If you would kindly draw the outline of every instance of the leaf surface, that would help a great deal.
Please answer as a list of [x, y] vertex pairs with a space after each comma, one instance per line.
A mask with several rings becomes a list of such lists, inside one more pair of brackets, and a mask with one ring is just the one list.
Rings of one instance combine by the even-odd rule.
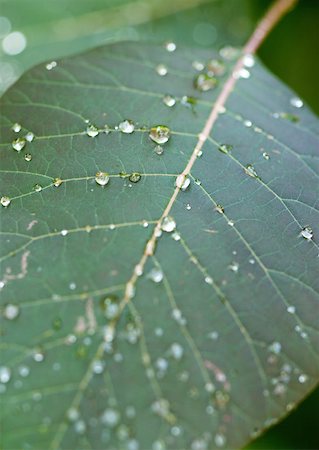
[[[78, 448], [173, 449], [238, 448], [283, 416], [317, 384], [319, 371], [318, 185], [318, 121], [307, 107], [296, 108], [290, 101], [296, 96], [257, 62], [238, 81], [190, 173], [190, 185], [178, 194], [169, 211], [177, 229], [158, 236], [154, 255], [147, 258], [142, 276], [137, 267], [155, 228], [173, 194], [176, 177], [181, 173], [192, 155], [205, 122], [235, 63], [225, 59], [225, 71], [215, 89], [200, 94], [194, 87], [193, 50], [180, 48], [170, 54], [164, 47], [134, 43], [122, 43], [102, 47], [82, 55], [62, 60], [51, 71], [41, 65], [26, 73], [2, 98], [1, 137], [1, 196], [9, 196], [12, 204], [1, 208], [2, 364], [2, 412], [5, 431], [4, 448]], [[156, 124], [170, 127], [171, 135], [160, 156], [148, 132]], [[12, 150], [12, 140], [34, 132], [35, 138], [19, 152]], [[117, 128], [124, 119], [133, 120], [136, 129], [129, 135]], [[111, 179], [103, 188], [94, 180], [96, 172], [107, 172]], [[199, 50], [195, 58], [206, 63], [219, 54]], [[86, 130], [91, 123], [101, 131], [96, 137], [89, 137]], [[177, 102], [170, 108], [162, 100], [169, 93]], [[186, 95], [198, 99], [189, 107], [181, 99]], [[160, 76], [155, 68], [164, 63], [168, 74]], [[14, 122], [23, 125], [19, 134], [10, 130]], [[305, 227], [311, 227], [311, 238], [305, 239]], [[25, 154], [32, 154], [31, 162], [25, 160]], [[106, 123], [111, 131], [103, 132]]]

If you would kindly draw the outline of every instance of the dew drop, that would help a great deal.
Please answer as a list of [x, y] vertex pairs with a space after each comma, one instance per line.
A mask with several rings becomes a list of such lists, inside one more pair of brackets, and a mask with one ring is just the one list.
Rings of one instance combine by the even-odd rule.
[[89, 124], [86, 130], [86, 134], [90, 137], [95, 137], [99, 134], [99, 130], [98, 129], [95, 125], [91, 124], [90, 126]]
[[221, 214], [224, 214], [224, 207], [222, 205], [218, 204], [217, 204], [215, 208], [216, 211]]
[[53, 180], [53, 184], [55, 187], [59, 187], [62, 183], [62, 179], [58, 178], [54, 178]]
[[25, 136], [26, 141], [31, 142], [33, 141], [35, 136], [34, 133], [30, 132], [28, 132]]
[[22, 365], [20, 367], [19, 365], [18, 371], [20, 376], [24, 378], [28, 376], [30, 374], [30, 370], [28, 366]]
[[168, 71], [167, 67], [163, 64], [158, 64], [160, 65], [157, 65], [155, 69], [158, 75], [162, 76], [166, 76], [168, 72]]
[[109, 173], [103, 172], [97, 172], [95, 176], [95, 180], [98, 185], [103, 186], [107, 185], [109, 182], [110, 178], [108, 174]]
[[0, 383], [1, 383], [5, 384], [9, 382], [11, 378], [11, 371], [8, 367], [4, 366], [0, 366]]
[[19, 306], [12, 304], [8, 304], [6, 305], [5, 305], [3, 314], [6, 319], [9, 320], [13, 320], [17, 318], [19, 316], [20, 312]]
[[135, 126], [132, 120], [126, 119], [120, 123], [118, 127], [121, 132], [125, 134], [130, 134], [134, 132], [135, 128]]
[[32, 355], [35, 362], [42, 362], [44, 360], [45, 356], [42, 350], [40, 349], [36, 349], [33, 353], [33, 355]]
[[176, 231], [172, 234], [172, 238], [176, 241], [180, 241], [181, 237], [179, 233]]
[[26, 139], [21, 137], [16, 139], [12, 142], [12, 148], [18, 152], [19, 152], [25, 147], [26, 143]]
[[288, 306], [287, 308], [287, 312], [291, 314], [295, 314], [296, 310], [296, 307], [294, 306]]
[[30, 153], [26, 153], [24, 157], [25, 161], [30, 162], [32, 159], [32, 155]]
[[207, 63], [207, 70], [213, 75], [217, 76], [221, 76], [225, 73], [226, 69], [226, 68], [223, 62], [219, 60], [215, 59], [213, 59]]
[[21, 126], [19, 123], [15, 123], [14, 125], [13, 123], [12, 130], [13, 131], [16, 133], [20, 132], [22, 127]]
[[268, 347], [269, 351], [270, 351], [275, 354], [279, 354], [281, 351], [282, 346], [281, 345], [279, 342], [274, 342]]
[[150, 130], [149, 136], [151, 140], [158, 144], [163, 144], [167, 142], [170, 138], [170, 133], [171, 135], [170, 129], [166, 126], [162, 125], [153, 126]]
[[72, 408], [68, 409], [66, 414], [67, 418], [70, 422], [74, 422], [78, 420], [80, 416], [78, 409], [71, 407]]
[[157, 145], [154, 149], [154, 152], [158, 155], [162, 155], [164, 153], [164, 149], [161, 145]]
[[313, 231], [311, 227], [309, 226], [307, 226], [303, 228], [300, 234], [302, 237], [308, 241], [312, 241], [311, 240], [313, 237]]
[[246, 54], [243, 58], [243, 63], [245, 67], [249, 67], [250, 68], [254, 66], [255, 64], [255, 60], [253, 55], [251, 54]]
[[186, 176], [183, 174], [182, 174], [177, 177], [175, 182], [175, 186], [179, 188], [183, 191], [185, 191], [190, 185], [190, 178]]
[[226, 46], [222, 48], [221, 48], [219, 52], [221, 57], [225, 59], [226, 60], [233, 60], [239, 56], [240, 52], [240, 50], [234, 47], [230, 46]]
[[9, 197], [7, 196], [2, 196], [0, 200], [1, 205], [4, 207], [8, 207], [10, 205], [11, 201]]
[[165, 43], [165, 47], [168, 52], [174, 52], [176, 49], [176, 44], [174, 42], [170, 41]]
[[295, 123], [299, 122], [300, 118], [297, 115], [285, 112], [281, 112], [279, 113], [275, 113], [273, 116], [276, 118], [280, 117], [281, 118], [289, 121], [293, 123]]
[[120, 308], [119, 304], [118, 299], [116, 296], [110, 295], [105, 298], [104, 297], [100, 303], [100, 304], [104, 312], [105, 317], [110, 320], [113, 319], [117, 318], [120, 312]]
[[224, 435], [220, 433], [219, 433], [215, 435], [215, 443], [217, 447], [223, 447], [225, 445], [226, 441], [226, 439]]
[[52, 61], [48, 63], [47, 62], [46, 66], [45, 66], [48, 71], [49, 71], [55, 68], [56, 66], [57, 68], [57, 63], [56, 61]]
[[43, 188], [42, 187], [40, 184], [36, 184], [33, 186], [33, 190], [36, 192], [41, 192]]
[[299, 383], [303, 384], [307, 382], [308, 380], [308, 376], [305, 374], [300, 374], [298, 378]]
[[105, 366], [105, 363], [103, 361], [99, 360], [95, 360], [92, 365], [92, 369], [93, 373], [98, 374], [102, 374], [104, 370]]
[[182, 358], [184, 352], [183, 348], [180, 344], [176, 343], [173, 343], [171, 346], [170, 351], [174, 359], [179, 360]]
[[195, 70], [199, 71], [199, 72], [203, 70], [205, 66], [204, 65], [202, 62], [196, 60], [192, 62], [192, 66]]
[[229, 269], [235, 273], [238, 273], [239, 268], [239, 264], [237, 262], [232, 262], [229, 266], [228, 265]]
[[163, 279], [163, 272], [158, 268], [154, 268], [148, 273], [147, 277], [151, 280], [156, 283], [160, 283]]
[[194, 107], [197, 103], [197, 99], [194, 97], [187, 96], [183, 96], [181, 99], [181, 103], [182, 105], [190, 108], [194, 108]]
[[84, 421], [82, 420], [77, 420], [74, 425], [74, 429], [77, 434], [84, 434], [86, 430], [86, 425]]
[[244, 169], [245, 173], [250, 176], [254, 178], [258, 178], [258, 175], [255, 169], [252, 164], [248, 164]]
[[141, 174], [136, 172], [133, 172], [129, 177], [129, 181], [131, 181], [133, 183], [138, 183], [141, 179]]
[[165, 216], [163, 220], [161, 225], [161, 229], [166, 232], [169, 233], [175, 230], [176, 228], [176, 223], [174, 219], [170, 216]]
[[290, 104], [295, 107], [298, 108], [302, 108], [303, 106], [303, 102], [300, 98], [296, 97], [294, 97], [290, 99]]
[[204, 282], [210, 285], [214, 284], [213, 283], [213, 281], [212, 277], [208, 276], [206, 276], [204, 280], [206, 281]]
[[103, 134], [104, 132], [107, 136], [109, 134], [111, 130], [110, 129], [110, 128], [106, 123], [103, 128]]
[[66, 229], [62, 229], [60, 233], [62, 236], [66, 236], [68, 234], [68, 230]]
[[244, 122], [243, 123], [245, 127], [249, 127], [248, 128], [252, 126], [252, 122], [249, 120], [244, 120]]
[[246, 68], [242, 68], [237, 71], [234, 72], [233, 75], [234, 78], [237, 79], [241, 78], [246, 79], [250, 78], [250, 73]]
[[163, 102], [166, 106], [171, 107], [172, 107], [176, 104], [176, 100], [173, 96], [169, 95], [165, 95], [163, 98]]
[[186, 206], [186, 208], [188, 211], [191, 210], [191, 205], [188, 203]]
[[202, 73], [198, 75], [197, 75], [194, 80], [194, 87], [200, 91], [202, 92], [206, 92], [215, 88], [218, 82], [217, 79], [213, 76], [208, 74]]
[[233, 146], [229, 144], [221, 144], [218, 148], [220, 152], [225, 153], [223, 154], [227, 154], [232, 150]]
[[267, 152], [263, 152], [263, 154], [262, 155], [265, 160], [269, 160], [270, 158], [269, 154]]

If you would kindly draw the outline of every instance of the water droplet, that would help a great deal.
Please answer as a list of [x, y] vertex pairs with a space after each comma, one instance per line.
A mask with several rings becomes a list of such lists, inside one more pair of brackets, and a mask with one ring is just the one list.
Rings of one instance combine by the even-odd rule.
[[161, 229], [164, 231], [169, 233], [175, 230], [176, 228], [176, 223], [174, 219], [170, 216], [165, 216], [163, 220], [161, 225]]
[[135, 126], [132, 120], [126, 119], [120, 123], [118, 127], [121, 132], [125, 134], [130, 134], [134, 132], [135, 128]]
[[25, 378], [26, 377], [30, 374], [30, 370], [28, 366], [22, 365], [20, 367], [19, 365], [18, 371], [20, 376]]
[[153, 126], [150, 130], [149, 136], [151, 140], [158, 144], [163, 144], [167, 142], [170, 138], [170, 129], [166, 126], [162, 125]]
[[84, 434], [86, 430], [86, 425], [84, 421], [82, 420], [77, 420], [74, 425], [74, 429], [77, 434]]
[[194, 180], [195, 184], [200, 186], [202, 183], [199, 179], [196, 179]]
[[194, 87], [200, 91], [205, 92], [215, 88], [218, 82], [216, 78], [213, 76], [208, 74], [202, 73], [198, 75], [197, 75], [194, 80]]
[[237, 262], [233, 262], [228, 266], [230, 270], [231, 270], [235, 273], [238, 273], [239, 268], [239, 264]]
[[246, 54], [243, 58], [243, 63], [245, 66], [250, 68], [254, 66], [255, 64], [255, 62], [254, 55], [250, 54]]
[[230, 220], [227, 222], [229, 226], [233, 227], [235, 223], [234, 222], [233, 220]]
[[25, 147], [26, 143], [26, 139], [20, 137], [16, 139], [12, 142], [12, 145], [13, 149], [19, 152]]
[[172, 238], [176, 241], [180, 241], [181, 237], [179, 233], [176, 231], [172, 234]]
[[308, 376], [305, 374], [300, 374], [298, 378], [298, 381], [302, 384], [306, 383], [308, 380]]
[[279, 354], [281, 351], [282, 346], [281, 345], [279, 342], [273, 342], [268, 348], [270, 352], [277, 354]]
[[134, 172], [129, 176], [129, 180], [133, 183], [136, 183], [140, 181], [141, 179], [141, 174], [136, 172]]
[[304, 107], [303, 106], [303, 102], [300, 98], [296, 97], [294, 97], [290, 99], [290, 104], [295, 107], [298, 108]]
[[171, 346], [170, 350], [172, 355], [174, 359], [179, 360], [182, 358], [184, 352], [183, 348], [180, 344], [176, 343], [173, 343]]
[[197, 103], [197, 99], [194, 97], [187, 96], [183, 96], [181, 99], [181, 104], [187, 107], [194, 108], [194, 107]]
[[107, 325], [109, 326], [105, 326], [103, 330], [103, 336], [104, 340], [106, 343], [110, 343], [113, 342], [115, 334], [115, 332], [114, 327], [110, 325], [111, 326]]
[[12, 130], [13, 131], [17, 133], [20, 132], [22, 127], [21, 126], [19, 123], [15, 123], [14, 125], [13, 123]]
[[170, 41], [165, 43], [165, 47], [168, 52], [174, 52], [176, 49], [176, 44], [174, 42]]
[[233, 60], [239, 56], [240, 54], [240, 49], [230, 46], [226, 46], [222, 48], [221, 48], [219, 52], [221, 57], [225, 59], [226, 60]]
[[246, 79], [250, 78], [250, 73], [246, 68], [242, 68], [237, 71], [234, 72], [233, 75], [234, 78], [237, 79], [241, 78]]
[[134, 271], [135, 275], [140, 276], [143, 274], [143, 266], [141, 264], [137, 264], [134, 269]]
[[41, 192], [43, 188], [42, 187], [40, 184], [36, 184], [33, 186], [33, 190], [36, 192]]
[[225, 445], [226, 441], [226, 439], [224, 435], [220, 433], [219, 433], [215, 435], [215, 443], [217, 447], [223, 447]]
[[47, 62], [46, 66], [45, 66], [48, 71], [49, 71], [53, 69], [57, 66], [57, 62], [56, 61], [52, 61], [48, 63]]
[[8, 207], [10, 205], [11, 201], [9, 197], [7, 196], [2, 196], [0, 200], [1, 205], [4, 207]]
[[207, 70], [213, 75], [217, 76], [221, 76], [225, 73], [226, 69], [226, 68], [223, 62], [219, 60], [215, 59], [213, 59], [207, 63]]
[[66, 414], [67, 418], [70, 422], [74, 422], [78, 420], [80, 416], [79, 410], [71, 406], [71, 408], [67, 410]]
[[259, 178], [255, 169], [252, 164], [248, 164], [245, 168], [244, 170], [246, 174], [254, 178]]
[[53, 180], [53, 184], [55, 187], [59, 187], [62, 183], [63, 182], [62, 179], [58, 178], [54, 178]]
[[308, 241], [312, 241], [311, 240], [313, 237], [313, 231], [311, 227], [309, 226], [307, 226], [303, 228], [300, 234], [300, 235]]
[[243, 123], [245, 127], [249, 127], [248, 128], [252, 126], [252, 122], [249, 120], [244, 120], [244, 122]]
[[269, 154], [265, 152], [264, 151], [262, 155], [265, 160], [269, 160], [270, 158]]
[[32, 355], [35, 362], [41, 362], [43, 361], [45, 357], [44, 352], [40, 349], [36, 349], [35, 351], [34, 349], [33, 355]]
[[6, 305], [5, 305], [3, 314], [5, 318], [9, 320], [13, 320], [17, 318], [19, 316], [20, 312], [19, 306], [12, 304], [8, 304]]
[[186, 206], [186, 208], [188, 211], [191, 210], [191, 205], [188, 203]]
[[288, 306], [287, 308], [287, 312], [291, 314], [294, 314], [296, 311], [296, 307], [294, 306]]
[[202, 62], [196, 60], [192, 62], [192, 66], [195, 70], [199, 71], [199, 72], [203, 70], [205, 66], [204, 65]]
[[99, 360], [95, 360], [92, 365], [92, 369], [93, 373], [98, 374], [102, 374], [104, 370], [105, 366], [105, 363], [103, 361]]
[[24, 157], [25, 161], [30, 162], [32, 159], [32, 155], [30, 153], [26, 153]]
[[166, 418], [170, 413], [170, 406], [168, 400], [164, 399], [161, 399], [156, 401], [152, 404], [151, 408], [154, 413], [162, 417]]
[[179, 188], [183, 191], [185, 191], [190, 185], [190, 178], [186, 176], [183, 174], [182, 174], [177, 177], [175, 182], [175, 186]]
[[109, 295], [101, 300], [100, 304], [104, 312], [105, 317], [110, 320], [113, 319], [117, 318], [120, 312], [120, 306], [118, 301], [118, 297], [113, 295]]
[[229, 144], [221, 144], [218, 148], [220, 152], [225, 153], [223, 154], [227, 154], [232, 150], [233, 146]]
[[60, 233], [62, 236], [66, 236], [68, 234], [68, 230], [66, 229], [62, 229]]
[[168, 72], [168, 71], [167, 67], [163, 64], [158, 64], [160, 65], [157, 65], [155, 69], [158, 75], [162, 76], [166, 76]]
[[97, 172], [95, 178], [96, 183], [101, 186], [103, 186], [107, 185], [110, 179], [108, 173], [104, 172]]
[[29, 132], [25, 135], [25, 139], [29, 142], [32, 142], [33, 141], [35, 136], [34, 134], [35, 133]]
[[165, 372], [168, 368], [168, 361], [164, 358], [158, 358], [155, 363], [156, 368], [161, 372]]
[[165, 95], [163, 98], [163, 102], [166, 106], [171, 107], [172, 107], [176, 104], [176, 100], [173, 96], [169, 95]]
[[296, 123], [300, 121], [300, 119], [297, 115], [285, 112], [279, 112], [281, 113], [276, 113], [272, 115], [276, 118], [278, 118], [279, 117], [283, 119], [287, 120], [291, 122]]
[[164, 153], [164, 149], [161, 145], [157, 145], [154, 149], [154, 152], [158, 155], [162, 155]]
[[222, 205], [218, 204], [217, 204], [215, 208], [216, 211], [221, 214], [224, 214], [224, 207]]
[[111, 408], [107, 408], [103, 413], [101, 417], [101, 422], [105, 425], [111, 428], [113, 428], [118, 424], [120, 420], [120, 416], [119, 412], [115, 409]]
[[163, 279], [163, 272], [158, 268], [154, 268], [148, 273], [147, 277], [156, 283], [160, 283]]
[[86, 134], [90, 137], [95, 137], [99, 134], [99, 130], [98, 129], [95, 125], [91, 124], [90, 126], [89, 124], [86, 130]]
[[0, 383], [1, 383], [5, 384], [9, 382], [11, 378], [11, 371], [8, 367], [4, 366], [1, 366], [0, 369]]
[[209, 338], [213, 340], [217, 340], [219, 336], [219, 333], [217, 331], [213, 331], [209, 333], [208, 336]]

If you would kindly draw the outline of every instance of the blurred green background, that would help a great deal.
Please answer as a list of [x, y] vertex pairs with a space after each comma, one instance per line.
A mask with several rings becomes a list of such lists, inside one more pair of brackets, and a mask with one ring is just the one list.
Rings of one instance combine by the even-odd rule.
[[[255, 23], [269, 5], [270, 0], [0, 0], [0, 94], [26, 70], [33, 65], [82, 51], [109, 42], [128, 39], [162, 42], [173, 40], [179, 45], [185, 45], [197, 47], [218, 48], [227, 45], [239, 46], [243, 44], [253, 29]], [[301, 0], [295, 9], [281, 21], [258, 52], [259, 56], [270, 70], [297, 92], [314, 111], [319, 113], [319, 0]], [[252, 443], [246, 450], [272, 449], [289, 450], [319, 450], [319, 389], [317, 389], [287, 418]]]

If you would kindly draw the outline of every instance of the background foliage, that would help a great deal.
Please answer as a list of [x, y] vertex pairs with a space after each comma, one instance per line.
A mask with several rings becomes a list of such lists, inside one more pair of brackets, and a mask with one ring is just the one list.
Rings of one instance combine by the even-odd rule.
[[[162, 42], [170, 38], [178, 43], [206, 48], [213, 46], [218, 47], [225, 44], [239, 45], [249, 34], [255, 21], [270, 2], [266, 0], [250, 0], [204, 1], [186, 0], [182, 2], [162, 1], [159, 8], [157, 0], [149, 0], [147, 9], [148, 13], [143, 16], [145, 4], [138, 2], [135, 9], [136, 14], [125, 14], [128, 1], [118, 0], [56, 0], [1, 0], [0, 15], [9, 19], [13, 30], [23, 31], [27, 38], [27, 48], [16, 56], [6, 55], [1, 49], [0, 90], [4, 90], [10, 84], [25, 70], [38, 62], [81, 51], [107, 42], [128, 39], [144, 39]], [[319, 1], [304, 0], [282, 22], [272, 33], [260, 50], [259, 55], [270, 69], [290, 86], [298, 92], [315, 111], [319, 113], [319, 99], [318, 90], [319, 68], [318, 58], [312, 57], [319, 54], [318, 26], [319, 16]], [[276, 448], [281, 449], [317, 449], [319, 445], [319, 436], [316, 428], [319, 418], [318, 410], [319, 394], [318, 389], [304, 403], [300, 408], [281, 424], [253, 443], [249, 448], [254, 449]], [[114, 7], [114, 14], [105, 11], [105, 5]], [[177, 4], [175, 14], [172, 7]], [[0, 29], [0, 35], [6, 33]]]

